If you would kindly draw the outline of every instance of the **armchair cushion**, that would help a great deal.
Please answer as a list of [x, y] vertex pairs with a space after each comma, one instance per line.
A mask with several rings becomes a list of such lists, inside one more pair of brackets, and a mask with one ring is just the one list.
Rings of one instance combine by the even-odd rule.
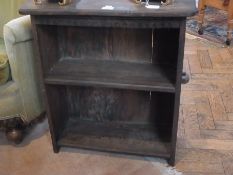
[[9, 80], [9, 76], [10, 72], [9, 69], [9, 65], [7, 57], [8, 56], [4, 54], [0, 54], [0, 85], [4, 84]]
[[13, 34], [4, 35], [4, 40], [13, 43], [21, 42], [29, 40], [33, 39], [32, 38], [31, 25], [30, 16], [24, 16], [19, 18], [18, 18], [11, 21], [6, 25], [4, 27], [4, 32], [10, 32]]

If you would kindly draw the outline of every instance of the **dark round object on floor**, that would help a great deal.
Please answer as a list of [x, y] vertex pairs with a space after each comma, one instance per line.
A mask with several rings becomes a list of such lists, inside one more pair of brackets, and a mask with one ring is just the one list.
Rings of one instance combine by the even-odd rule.
[[11, 129], [6, 131], [6, 136], [8, 140], [14, 142], [16, 144], [22, 143], [21, 142], [23, 138], [23, 131], [19, 129]]
[[183, 72], [182, 75], [182, 84], [184, 84], [188, 83], [190, 79], [188, 74], [185, 72]]
[[199, 29], [198, 32], [199, 35], [203, 35], [203, 29]]
[[228, 47], [231, 43], [231, 40], [227, 39], [226, 41], [226, 45], [228, 45]]

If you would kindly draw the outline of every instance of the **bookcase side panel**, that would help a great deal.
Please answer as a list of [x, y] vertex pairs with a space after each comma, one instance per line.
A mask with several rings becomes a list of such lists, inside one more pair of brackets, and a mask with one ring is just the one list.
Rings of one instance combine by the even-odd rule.
[[57, 26], [43, 25], [37, 25], [38, 40], [40, 52], [40, 57], [42, 65], [43, 73], [45, 74], [50, 71], [50, 70], [53, 66], [60, 58], [60, 56], [58, 50], [58, 41]]

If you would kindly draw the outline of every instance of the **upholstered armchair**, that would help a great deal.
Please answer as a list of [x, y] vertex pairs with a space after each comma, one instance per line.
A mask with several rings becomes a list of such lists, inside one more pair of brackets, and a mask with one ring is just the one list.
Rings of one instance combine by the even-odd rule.
[[22, 140], [23, 134], [23, 129], [33, 121], [36, 117], [41, 116], [44, 112], [44, 107], [42, 97], [42, 90], [40, 86], [40, 82], [38, 78], [37, 73], [34, 68], [36, 63], [35, 62], [33, 50], [33, 40], [31, 31], [31, 27], [30, 16], [25, 16], [13, 20], [4, 25], [4, 38], [6, 49], [6, 51], [9, 61], [11, 75], [11, 79], [2, 85], [0, 85], [0, 120], [1, 124], [5, 129], [7, 137], [12, 140], [18, 143]]

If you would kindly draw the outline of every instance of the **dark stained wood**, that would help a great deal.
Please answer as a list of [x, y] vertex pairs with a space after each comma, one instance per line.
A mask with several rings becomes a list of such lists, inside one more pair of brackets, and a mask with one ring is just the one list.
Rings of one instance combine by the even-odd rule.
[[137, 17], [133, 17], [129, 20], [125, 17], [120, 17], [122, 18], [117, 17], [99, 16], [74, 16], [76, 15], [70, 16], [60, 16], [58, 15], [54, 16], [44, 15], [42, 16], [33, 16], [36, 20], [36, 24], [45, 25], [67, 26], [91, 27], [105, 27], [126, 28], [135, 28], [140, 29], [140, 28], [144, 29], [153, 28], [179, 28], [179, 21], [180, 19], [176, 17], [167, 17], [165, 22], [163, 17], [158, 18], [148, 17], [149, 18]]
[[[168, 63], [174, 66], [176, 71], [175, 86], [176, 87], [175, 96], [166, 101], [169, 103], [165, 105], [169, 108], [167, 108], [168, 115], [165, 115], [164, 117], [159, 120], [170, 120], [170, 123], [174, 126], [170, 127], [172, 128], [172, 138], [171, 155], [170, 164], [173, 165], [175, 164], [175, 155], [176, 147], [177, 133], [178, 123], [179, 111], [180, 99], [181, 83], [183, 63], [184, 50], [185, 32], [185, 20], [184, 18], [180, 24], [180, 28], [175, 29], [171, 28], [165, 29], [154, 29], [153, 37], [154, 45], [153, 43], [154, 51], [152, 63], [157, 64], [162, 62], [163, 63]], [[165, 119], [166, 116], [170, 116], [166, 118], [168, 119]], [[170, 79], [173, 80], [175, 79]]]
[[57, 27], [55, 26], [42, 26], [38, 27], [37, 25], [37, 29], [38, 41], [40, 45], [44, 45], [44, 43], [46, 43], [46, 47], [41, 48], [40, 51], [41, 63], [43, 68], [45, 72], [49, 71], [52, 66], [57, 62], [59, 58], [58, 48], [58, 44], [57, 31]]
[[152, 33], [152, 29], [137, 29], [117, 28], [113, 28], [112, 31], [112, 55], [113, 59], [122, 61], [139, 62], [144, 62], [151, 63], [152, 49], [152, 36], [151, 38]]
[[154, 123], [159, 126], [164, 125], [168, 126], [167, 131], [169, 131], [171, 136], [173, 118], [175, 94], [171, 93], [164, 93], [152, 92], [151, 95], [151, 119], [153, 119]]
[[81, 87], [73, 86], [66, 86], [66, 96], [65, 96], [68, 106], [68, 116], [75, 116], [81, 119], [96, 122], [109, 122], [113, 121], [117, 122], [136, 123], [145, 123], [149, 124], [152, 120], [150, 114], [150, 93], [146, 91], [141, 91], [123, 90], [108, 88]]
[[48, 116], [49, 127], [50, 131], [53, 148], [53, 149], [56, 154], [59, 150], [59, 146], [58, 148], [56, 137], [57, 137], [56, 129], [54, 126], [53, 122], [54, 118], [53, 120], [50, 110], [51, 111], [49, 106], [47, 92], [49, 92], [45, 90], [45, 86], [43, 76], [44, 78], [44, 71], [42, 70], [46, 70], [47, 67], [42, 67], [44, 66], [42, 63], [42, 56], [41, 49], [43, 49], [43, 47], [39, 47], [41, 43], [39, 39], [39, 31], [38, 27], [35, 22], [36, 22], [35, 17], [33, 16], [31, 16], [31, 21], [33, 36], [34, 40], [33, 45], [34, 43], [35, 62], [36, 67], [38, 70], [38, 79], [39, 79], [41, 83], [40, 82], [39, 86], [42, 91], [42, 94], [44, 98], [45, 103], [44, 103], [46, 108], [46, 112]]
[[163, 63], [168, 63], [176, 68], [177, 64], [177, 59], [179, 44], [179, 28], [171, 29], [172, 28], [167, 28], [165, 29], [154, 29], [153, 36], [154, 45], [153, 43], [154, 49], [154, 53], [152, 61], [154, 64]]
[[170, 92], [175, 92], [175, 85], [170, 81], [175, 77], [170, 77], [175, 75], [174, 70], [169, 68], [169, 65], [165, 66], [168, 69], [163, 69], [158, 65], [147, 64], [131, 63], [127, 62], [105, 61], [99, 61], [88, 59], [83, 60], [79, 60], [71, 58], [66, 58], [56, 63], [49, 73], [45, 77], [45, 82], [48, 84], [60, 84], [89, 86], [102, 87], [110, 87], [130, 89], [143, 90], [159, 91]]
[[[153, 49], [154, 50], [153, 52], [152, 63], [155, 64], [170, 64], [172, 68], [173, 67], [174, 67], [176, 72], [174, 72], [173, 76], [175, 76], [178, 70], [177, 68], [179, 45], [179, 28], [174, 29], [168, 28], [164, 28], [166, 29], [154, 29], [153, 34], [153, 42], [154, 40]], [[170, 81], [172, 81], [175, 85], [176, 81], [175, 83], [176, 78], [167, 75], [170, 74], [171, 76], [171, 74], [167, 72], [166, 76], [170, 77]]]
[[[75, 0], [69, 5], [61, 7], [55, 3], [47, 3], [40, 5], [34, 5], [32, 1], [28, 1], [19, 11], [23, 14], [32, 14], [32, 28], [35, 41], [36, 61], [43, 83], [41, 88], [45, 89], [45, 98], [54, 152], [58, 152], [60, 146], [67, 146], [105, 151], [119, 152], [168, 158], [171, 165], [175, 164], [175, 156], [180, 96], [185, 34], [185, 23], [186, 17], [196, 13], [195, 0], [176, 0], [174, 4], [155, 10], [148, 9], [129, 0]], [[115, 10], [101, 10], [104, 5], [113, 5]]]
[[[61, 134], [61, 138], [66, 137], [70, 137], [69, 136], [65, 134], [68, 132], [73, 133], [77, 133], [81, 135], [90, 135], [90, 137], [110, 137], [121, 138], [128, 139], [126, 138], [138, 139], [143, 141], [147, 141], [160, 140], [160, 136], [158, 134], [154, 134], [158, 131], [155, 125], [138, 123], [116, 122], [94, 122], [92, 121], [79, 119], [79, 117], [77, 116], [71, 116], [69, 120], [66, 125], [65, 129], [62, 135]], [[169, 133], [168, 135], [165, 131], [163, 137], [164, 135], [163, 141], [164, 139], [168, 143], [170, 142], [170, 138]], [[163, 128], [164, 131], [169, 128]], [[75, 132], [71, 131], [73, 130], [78, 130]], [[143, 145], [143, 142], [140, 144]], [[111, 132], [107, 131], [111, 130]]]
[[82, 121], [78, 120], [73, 117], [69, 120], [61, 137], [58, 141], [59, 146], [68, 146], [81, 148], [97, 150], [115, 152], [119, 152], [119, 151], [130, 154], [142, 155], [153, 156], [157, 156], [165, 158], [169, 158], [169, 154], [170, 142], [169, 137], [164, 136], [162, 140], [156, 133], [156, 127], [148, 125], [150, 126], [139, 124], [129, 124], [111, 123], [109, 124], [89, 122], [90, 121]]
[[64, 128], [64, 125], [69, 118], [68, 119], [67, 110], [67, 105], [68, 105], [65, 97], [66, 91], [65, 87], [57, 86], [45, 86], [46, 88], [47, 97], [49, 109], [48, 111], [49, 117], [51, 121], [49, 122], [53, 124], [50, 125], [53, 135], [52, 136], [54, 140], [54, 151], [57, 152], [59, 151], [59, 146], [57, 145], [57, 141]]
[[[23, 5], [19, 11], [21, 14], [42, 15], [67, 15], [90, 16], [92, 15], [97, 16], [117, 16], [138, 17], [142, 16], [144, 17], [148, 16], [153, 17], [185, 17], [194, 15], [197, 11], [195, 1], [191, 0], [175, 0], [174, 5], [164, 6], [157, 10], [149, 9], [145, 8], [145, 6], [136, 4], [133, 0], [114, 0], [116, 1], [108, 0], [75, 0], [70, 4], [66, 6], [60, 6], [56, 3], [48, 3], [46, 2], [41, 5], [34, 5], [34, 2], [32, 0], [28, 0], [28, 2]], [[114, 10], [106, 10], [100, 9], [107, 5], [110, 5], [114, 7]]]
[[[183, 66], [184, 52], [185, 36], [186, 22], [187, 21], [183, 20], [180, 27], [179, 32], [177, 32], [173, 38], [172, 42], [174, 43], [172, 46], [173, 48], [178, 46], [177, 50], [177, 55], [175, 55], [177, 58], [177, 62], [176, 67], [177, 65], [176, 82], [176, 89], [174, 106], [173, 117], [172, 136], [171, 154], [170, 165], [175, 165], [176, 144], [177, 140], [177, 136], [178, 122], [179, 116], [180, 98], [181, 91], [182, 75]], [[178, 39], [173, 39], [177, 37], [178, 34]]]
[[143, 29], [111, 28], [89, 27], [58, 27], [59, 36], [59, 48], [61, 57], [65, 57], [67, 56], [75, 58], [84, 59], [112, 60], [116, 60], [138, 62], [151, 62], [152, 48], [152, 29]]

